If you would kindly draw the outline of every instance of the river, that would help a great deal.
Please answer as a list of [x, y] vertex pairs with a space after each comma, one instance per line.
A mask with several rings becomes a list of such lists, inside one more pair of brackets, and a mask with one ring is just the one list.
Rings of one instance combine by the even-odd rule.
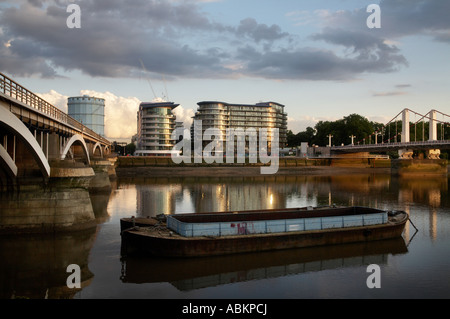
[[[0, 268], [1, 298], [73, 298], [78, 299], [135, 298], [139, 299], [174, 298], [292, 299], [297, 298], [450, 298], [450, 212], [449, 179], [445, 177], [395, 177], [383, 174], [353, 174], [331, 176], [185, 177], [118, 178], [110, 194], [92, 195], [91, 199], [98, 222], [97, 230], [72, 234], [40, 236], [36, 235], [0, 238], [2, 261]], [[407, 223], [403, 238], [363, 244], [355, 244], [184, 260], [146, 257], [121, 257], [120, 218], [133, 216], [154, 216], [161, 213], [175, 214], [180, 213], [334, 205], [365, 206], [394, 210], [403, 210], [409, 212], [412, 223]], [[81, 288], [68, 288], [65, 282], [69, 274], [66, 268], [70, 263], [81, 266]], [[367, 267], [372, 264], [379, 265], [379, 288], [369, 288], [367, 282], [371, 273]]]

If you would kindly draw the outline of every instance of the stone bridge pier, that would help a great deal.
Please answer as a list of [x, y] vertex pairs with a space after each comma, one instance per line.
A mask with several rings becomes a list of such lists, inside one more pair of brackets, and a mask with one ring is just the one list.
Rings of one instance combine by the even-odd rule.
[[35, 174], [23, 175], [13, 180], [13, 185], [7, 185], [0, 193], [0, 233], [48, 233], [66, 231], [76, 231], [97, 227], [96, 216], [91, 197], [100, 195], [109, 196], [111, 189], [111, 180], [115, 178], [114, 164], [107, 159], [91, 159], [89, 166], [83, 161], [71, 159], [50, 161], [50, 176], [46, 177]]
[[110, 180], [115, 178], [114, 160], [111, 156], [109, 146], [91, 140], [80, 134], [70, 135], [58, 130], [31, 129], [10, 112], [0, 107], [0, 233], [16, 233], [70, 231], [96, 227], [96, 217], [92, 205], [90, 195], [100, 193], [109, 194], [111, 187]]

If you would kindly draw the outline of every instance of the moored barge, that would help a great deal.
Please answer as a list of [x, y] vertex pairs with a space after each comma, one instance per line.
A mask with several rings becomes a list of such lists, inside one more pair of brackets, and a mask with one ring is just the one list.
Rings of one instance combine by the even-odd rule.
[[180, 257], [208, 256], [306, 247], [378, 240], [400, 237], [408, 220], [408, 214], [401, 211], [389, 211], [364, 207], [354, 207], [334, 208], [301, 208], [230, 212], [181, 214], [166, 215], [164, 219], [149, 218], [145, 219], [125, 218], [121, 219], [122, 246], [125, 253], [141, 252], [157, 256]]

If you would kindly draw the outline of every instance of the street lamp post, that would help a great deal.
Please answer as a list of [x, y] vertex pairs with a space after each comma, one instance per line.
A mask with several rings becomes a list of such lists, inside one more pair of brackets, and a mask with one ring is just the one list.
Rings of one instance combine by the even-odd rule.
[[331, 147], [331, 138], [334, 137], [330, 134], [328, 135], [329, 139], [329, 147]]

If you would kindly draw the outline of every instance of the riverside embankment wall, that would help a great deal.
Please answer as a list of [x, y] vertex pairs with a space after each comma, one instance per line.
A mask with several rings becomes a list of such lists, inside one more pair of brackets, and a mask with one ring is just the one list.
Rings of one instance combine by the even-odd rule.
[[[319, 158], [309, 159], [293, 157], [281, 157], [279, 160], [279, 167], [294, 167], [317, 166], [357, 167], [361, 168], [389, 168], [392, 162], [388, 159], [366, 158]], [[183, 163], [178, 164], [174, 163], [171, 157], [138, 157], [128, 156], [126, 157], [118, 157], [116, 164], [119, 168], [147, 166], [166, 167], [258, 167], [264, 165], [270, 165], [270, 163], [266, 164], [258, 163], [249, 163], [248, 159], [246, 159], [246, 163], [213, 163], [209, 164], [204, 161], [201, 163]]]
[[[224, 164], [214, 163], [210, 164], [206, 163], [194, 163], [188, 164], [184, 163], [178, 164], [174, 163], [170, 157], [128, 157], [119, 157], [116, 162], [116, 172], [118, 177], [169, 176], [255, 176], [261, 175], [261, 163], [244, 163]], [[308, 159], [291, 157], [279, 158], [279, 168], [275, 175], [313, 175], [336, 174], [348, 174], [366, 172], [378, 172], [390, 174], [390, 161], [383, 159], [371, 159], [365, 158], [351, 159], [347, 158], [341, 159]]]
[[[377, 173], [401, 175], [406, 174], [424, 175], [435, 174], [444, 175], [449, 173], [448, 160], [394, 160], [383, 158], [323, 158], [309, 159], [293, 157], [283, 157], [279, 159], [279, 168], [275, 175], [327, 175], [362, 173]], [[260, 168], [263, 164], [261, 163], [236, 163], [232, 164], [222, 163], [182, 163], [178, 164], [174, 163], [170, 157], [134, 157], [129, 156], [118, 158], [116, 164], [117, 177], [156, 176], [201, 176], [205, 175], [218, 176], [233, 176], [237, 175], [244, 176], [261, 175]]]

